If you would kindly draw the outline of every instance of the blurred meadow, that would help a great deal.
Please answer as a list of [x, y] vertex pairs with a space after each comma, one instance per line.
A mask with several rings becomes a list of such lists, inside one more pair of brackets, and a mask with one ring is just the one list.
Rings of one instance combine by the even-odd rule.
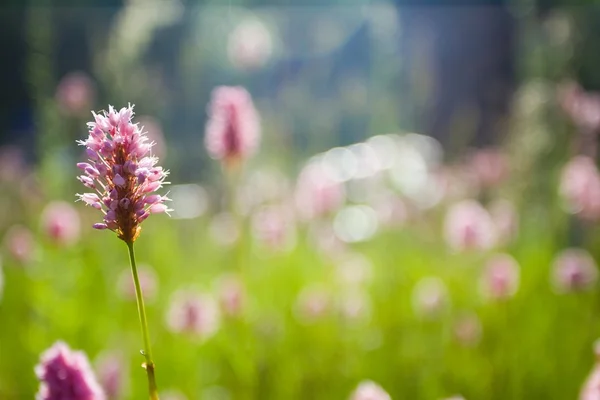
[[[0, 8], [0, 29], [6, 50], [3, 66], [0, 123], [0, 400], [33, 399], [41, 386], [34, 370], [43, 352], [59, 340], [85, 353], [107, 399], [147, 399], [141, 335], [126, 245], [112, 232], [92, 229], [102, 215], [75, 197], [84, 191], [76, 164], [88, 158], [77, 140], [86, 140], [91, 112], [135, 105], [135, 119], [155, 144], [152, 151], [170, 173], [161, 194], [168, 192], [170, 215], [155, 215], [144, 222], [136, 247], [160, 394], [162, 400], [313, 399], [385, 400], [390, 399], [600, 399], [600, 345], [600, 304], [597, 261], [600, 257], [600, 173], [596, 167], [600, 114], [599, 7], [592, 2], [574, 8], [557, 1], [498, 1], [494, 5], [452, 6], [422, 5], [401, 1], [370, 1], [263, 4], [259, 1], [89, 1], [73, 8], [54, 2]], [[244, 86], [256, 110], [258, 133], [249, 152], [232, 166], [212, 153], [206, 134], [215, 87]]]

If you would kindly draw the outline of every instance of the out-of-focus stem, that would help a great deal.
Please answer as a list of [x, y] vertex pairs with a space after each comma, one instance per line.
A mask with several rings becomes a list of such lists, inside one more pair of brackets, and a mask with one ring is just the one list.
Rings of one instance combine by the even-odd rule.
[[127, 242], [132, 273], [135, 287], [138, 311], [144, 343], [144, 348], [143, 353], [145, 360], [144, 367], [147, 373], [149, 389], [149, 396], [150, 400], [159, 400], [155, 378], [155, 368], [154, 361], [153, 363], [146, 315], [142, 291], [139, 280], [134, 251], [133, 242]]

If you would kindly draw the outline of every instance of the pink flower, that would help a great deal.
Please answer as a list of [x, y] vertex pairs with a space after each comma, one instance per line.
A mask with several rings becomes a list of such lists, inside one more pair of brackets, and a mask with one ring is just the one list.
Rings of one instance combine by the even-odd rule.
[[498, 236], [498, 240], [502, 243], [505, 244], [515, 239], [518, 233], [519, 227], [519, 221], [517, 211], [510, 201], [499, 199], [501, 200], [496, 200], [490, 204], [488, 208], [495, 225]]
[[68, 203], [60, 201], [48, 203], [43, 212], [41, 217], [42, 225], [42, 229], [53, 242], [63, 245], [70, 245], [74, 243], [79, 239], [80, 233], [80, 219], [79, 215], [73, 206]]
[[569, 212], [579, 215], [584, 219], [597, 220], [600, 218], [600, 175], [593, 159], [585, 156], [577, 156], [568, 162], [563, 169], [561, 177], [560, 186], [559, 190], [566, 203]]
[[490, 258], [486, 264], [481, 280], [481, 291], [485, 297], [495, 300], [504, 300], [514, 296], [518, 288], [520, 271], [519, 265], [513, 257], [507, 254], [498, 254]]
[[366, 381], [362, 381], [351, 395], [349, 400], [391, 400], [391, 396], [380, 386], [374, 382], [369, 380], [364, 380]]
[[123, 392], [124, 378], [127, 372], [128, 368], [122, 364], [123, 362], [118, 354], [107, 353], [100, 356], [95, 364], [97, 365], [98, 379], [102, 388], [103, 388], [108, 400], [115, 400], [121, 397]]
[[413, 309], [416, 315], [423, 318], [432, 319], [438, 317], [449, 304], [449, 298], [447, 289], [445, 284], [439, 277], [426, 277], [418, 281], [413, 291], [412, 298], [412, 303]]
[[41, 383], [39, 391], [35, 398], [39, 400], [63, 400], [67, 399], [90, 400], [104, 400], [105, 396], [93, 373], [86, 356], [83, 352], [73, 351], [64, 343], [59, 341], [41, 355], [40, 363], [35, 368], [35, 372]]
[[[156, 296], [158, 288], [158, 279], [154, 270], [148, 265], [142, 264], [138, 266], [138, 276], [143, 295], [146, 301], [152, 301]], [[124, 269], [119, 276], [117, 285], [119, 293], [125, 300], [136, 301], [136, 295], [134, 283], [129, 269]]]
[[295, 244], [295, 235], [294, 222], [291, 213], [282, 206], [271, 205], [269, 206], [264, 206], [253, 214], [252, 219], [252, 223], [253, 233], [259, 244], [263, 245], [272, 250], [291, 250]]
[[579, 128], [585, 131], [596, 131], [600, 126], [600, 94], [593, 92], [586, 92], [576, 83], [570, 82], [562, 85], [559, 89], [559, 101], [564, 111]]
[[176, 333], [185, 333], [203, 339], [207, 339], [214, 335], [218, 330], [220, 325], [220, 315], [218, 306], [215, 300], [209, 295], [186, 290], [176, 292], [173, 296], [167, 317], [167, 323], [170, 329]]
[[223, 161], [225, 165], [232, 166], [251, 156], [256, 152], [260, 138], [260, 118], [253, 104], [250, 94], [243, 87], [232, 87], [223, 86], [214, 88], [208, 110], [209, 119], [206, 125], [205, 142], [208, 153], [212, 158]]
[[446, 240], [452, 249], [459, 251], [475, 249], [482, 250], [490, 250], [496, 243], [497, 236], [496, 227], [489, 213], [477, 202], [473, 200], [464, 200], [451, 206], [447, 213], [444, 227]]
[[64, 114], [71, 115], [81, 115], [92, 106], [95, 95], [95, 89], [92, 81], [84, 72], [71, 72], [64, 76], [58, 84], [55, 95], [58, 106]]
[[12, 182], [21, 181], [25, 176], [27, 172], [27, 168], [23, 152], [19, 147], [9, 145], [0, 147], [0, 182]]
[[296, 301], [295, 309], [297, 317], [302, 321], [308, 323], [314, 322], [324, 316], [329, 312], [331, 305], [331, 300], [329, 292], [326, 288], [319, 285], [312, 285], [306, 287], [300, 292]]
[[246, 293], [242, 281], [235, 275], [225, 275], [219, 279], [218, 286], [219, 303], [224, 313], [229, 316], [237, 316], [241, 314], [246, 300]]
[[466, 314], [459, 317], [455, 323], [453, 329], [456, 340], [463, 346], [470, 347], [476, 346], [480, 341], [482, 333], [482, 326], [480, 320], [476, 314]]
[[508, 161], [506, 156], [501, 150], [493, 148], [488, 148], [486, 149], [479, 150], [472, 155], [469, 166], [472, 174], [476, 177], [478, 182], [481, 187], [492, 187], [502, 182], [508, 175]]
[[596, 283], [598, 276], [597, 266], [591, 255], [583, 249], [571, 248], [563, 251], [557, 255], [552, 265], [552, 273], [551, 278], [553, 286], [557, 292], [561, 293], [573, 291], [579, 291], [589, 289]]
[[295, 196], [296, 206], [301, 217], [308, 220], [325, 215], [334, 211], [340, 207], [345, 201], [345, 193], [344, 186], [338, 182], [333, 180], [328, 176], [320, 162], [309, 162], [303, 169], [300, 174], [296, 185]]
[[23, 264], [27, 264], [33, 259], [34, 253], [34, 238], [31, 232], [23, 226], [15, 225], [6, 232], [4, 239], [4, 244], [12, 257], [19, 262]]
[[579, 397], [579, 400], [600, 400], [600, 348], [599, 343], [597, 340], [594, 346], [594, 351], [596, 359], [596, 362], [592, 370], [588, 376], [581, 389]]
[[140, 232], [140, 225], [150, 214], [161, 213], [170, 211], [163, 203], [169, 199], [165, 196], [150, 194], [161, 188], [168, 173], [157, 165], [158, 159], [150, 154], [153, 143], [147, 141], [146, 135], [137, 125], [132, 123], [133, 105], [118, 111], [109, 105], [109, 111], [98, 114], [92, 113], [96, 121], [87, 123], [90, 129], [88, 140], [78, 142], [85, 146], [89, 161], [76, 164], [85, 173], [78, 178], [86, 187], [94, 191], [90, 193], [78, 194], [80, 200], [93, 207], [102, 211], [104, 218], [103, 223], [93, 224], [95, 229], [108, 229], [116, 232], [118, 237], [128, 243], [134, 243]]

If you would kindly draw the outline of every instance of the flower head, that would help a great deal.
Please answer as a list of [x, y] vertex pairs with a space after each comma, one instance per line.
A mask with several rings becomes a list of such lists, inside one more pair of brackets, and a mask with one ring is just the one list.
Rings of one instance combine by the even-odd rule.
[[63, 77], [57, 87], [55, 97], [60, 109], [64, 114], [81, 116], [83, 112], [89, 108], [94, 100], [95, 92], [94, 84], [90, 78], [83, 72], [76, 71], [69, 73]]
[[43, 230], [50, 239], [57, 244], [66, 245], [73, 244], [79, 238], [80, 230], [80, 220], [79, 215], [75, 209], [71, 204], [60, 201], [49, 203], [44, 210], [41, 218], [41, 222]]
[[103, 388], [108, 399], [117, 399], [121, 397], [123, 392], [124, 380], [126, 373], [127, 367], [119, 355], [115, 353], [105, 353], [99, 357], [95, 363], [99, 382], [102, 388]]
[[206, 125], [205, 144], [210, 157], [223, 161], [226, 165], [233, 165], [252, 155], [257, 149], [260, 138], [260, 118], [253, 104], [250, 94], [243, 87], [232, 87], [223, 86], [213, 89], [211, 102], [208, 108], [209, 119]]
[[104, 400], [105, 396], [93, 373], [86, 356], [83, 352], [73, 351], [64, 343], [59, 341], [41, 355], [40, 363], [36, 366], [35, 371], [38, 378], [41, 382], [40, 388], [36, 396], [36, 400], [64, 400], [68, 399], [89, 400]]
[[555, 258], [552, 268], [552, 282], [554, 287], [557, 292], [581, 291], [590, 288], [597, 280], [598, 276], [598, 272], [596, 264], [594, 260], [588, 252], [582, 249], [571, 248], [563, 251]]
[[484, 295], [490, 299], [501, 300], [510, 298], [515, 294], [518, 288], [520, 271], [517, 261], [511, 256], [507, 254], [497, 254], [488, 261], [481, 279], [481, 289]]
[[186, 333], [203, 339], [207, 339], [216, 333], [220, 325], [220, 317], [219, 308], [217, 303], [210, 295], [188, 291], [178, 291], [173, 297], [167, 317], [167, 323], [172, 331], [178, 333]]
[[452, 206], [448, 211], [445, 221], [445, 236], [448, 243], [452, 248], [459, 251], [471, 249], [475, 249], [486, 250], [491, 248], [496, 244], [497, 236], [496, 227], [489, 213], [477, 202], [473, 200], [464, 200]]
[[600, 175], [593, 159], [586, 156], [576, 156], [565, 165], [562, 172], [559, 190], [561, 195], [566, 203], [568, 211], [581, 217], [588, 220], [598, 220], [600, 217]]
[[6, 233], [4, 239], [4, 243], [10, 255], [21, 264], [26, 264], [33, 260], [35, 249], [35, 240], [32, 233], [26, 227], [19, 225], [13, 225]]
[[136, 124], [132, 123], [133, 105], [117, 111], [110, 105], [108, 111], [101, 114], [92, 113], [96, 121], [87, 123], [90, 129], [88, 140], [78, 142], [85, 146], [89, 161], [76, 165], [85, 172], [78, 179], [88, 188], [95, 192], [79, 194], [79, 199], [88, 205], [103, 212], [104, 216], [103, 222], [94, 224], [95, 229], [109, 229], [117, 233], [118, 237], [128, 243], [135, 241], [140, 231], [140, 225], [150, 214], [163, 213], [170, 211], [164, 203], [169, 198], [154, 193], [165, 184], [164, 179], [169, 173], [157, 165], [158, 159], [151, 155], [152, 142], [148, 142], [147, 136]]
[[349, 400], [391, 400], [390, 395], [379, 385], [372, 381], [368, 380], [360, 383], [351, 396]]
[[418, 317], [429, 319], [434, 319], [440, 315], [448, 305], [450, 301], [447, 288], [444, 282], [440, 278], [432, 276], [433, 277], [426, 277], [417, 282], [413, 290], [412, 299], [413, 310]]
[[596, 362], [592, 370], [583, 385], [579, 396], [579, 400], [600, 400], [600, 351], [599, 340], [594, 345], [594, 351], [596, 359]]

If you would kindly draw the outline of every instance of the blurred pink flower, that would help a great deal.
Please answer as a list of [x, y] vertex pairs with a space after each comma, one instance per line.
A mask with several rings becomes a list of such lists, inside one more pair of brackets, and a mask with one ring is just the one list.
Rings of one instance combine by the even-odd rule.
[[162, 127], [159, 121], [155, 118], [151, 116], [145, 115], [138, 118], [138, 123], [146, 134], [150, 142], [154, 144], [152, 148], [153, 154], [158, 158], [164, 161], [166, 154], [167, 150], [167, 146], [164, 135]]
[[325, 256], [329, 258], [336, 259], [343, 257], [346, 252], [346, 244], [339, 239], [335, 233], [331, 224], [326, 223], [323, 221], [313, 221], [309, 226], [308, 236], [311, 244]]
[[455, 322], [453, 328], [454, 336], [461, 345], [468, 347], [476, 346], [480, 341], [482, 333], [482, 326], [479, 317], [473, 313], [461, 315]]
[[511, 256], [507, 254], [496, 254], [489, 259], [486, 264], [481, 278], [480, 285], [483, 296], [493, 300], [505, 300], [514, 296], [518, 289], [520, 277], [520, 268], [516, 260]]
[[6, 233], [4, 239], [4, 245], [8, 252], [14, 259], [23, 264], [29, 263], [33, 259], [35, 248], [35, 243], [33, 235], [26, 227], [19, 225], [14, 225]]
[[596, 131], [600, 126], [600, 93], [590, 92], [586, 92], [576, 82], [568, 82], [559, 86], [559, 102], [566, 114], [570, 117], [574, 124], [585, 131]]
[[56, 342], [52, 347], [44, 352], [41, 356], [40, 362], [35, 368], [35, 373], [41, 383], [40, 388], [36, 396], [37, 400], [63, 400], [67, 399], [88, 400], [103, 400], [106, 398], [92, 371], [85, 353], [77, 351], [72, 351], [64, 342]]
[[296, 315], [301, 321], [310, 323], [322, 318], [330, 311], [331, 303], [331, 297], [327, 288], [320, 285], [311, 285], [306, 287], [299, 293], [295, 307]]
[[488, 250], [495, 246], [497, 238], [496, 226], [489, 213], [477, 202], [473, 200], [464, 200], [450, 207], [446, 215], [445, 224], [444, 228], [446, 241], [453, 250], [461, 251], [474, 249], [483, 250]]
[[27, 167], [23, 152], [18, 146], [6, 145], [1, 147], [0, 148], [0, 182], [14, 182], [19, 181], [27, 174]]
[[61, 245], [70, 245], [75, 243], [80, 237], [80, 218], [78, 213], [74, 207], [69, 203], [61, 201], [56, 201], [47, 204], [42, 214], [41, 219], [42, 228], [46, 235], [54, 242]]
[[506, 244], [514, 240], [518, 234], [519, 226], [519, 220], [517, 212], [512, 203], [506, 200], [498, 199], [491, 203], [488, 208], [491, 216], [495, 224], [499, 242]]
[[331, 179], [325, 172], [320, 163], [316, 162], [310, 162], [301, 171], [297, 181], [295, 192], [295, 199], [299, 214], [303, 218], [307, 220], [322, 216], [338, 209], [345, 202], [345, 191], [343, 185]]
[[559, 190], [565, 201], [569, 212], [580, 215], [583, 218], [591, 220], [598, 220], [600, 217], [600, 175], [593, 159], [585, 156], [576, 156], [565, 165], [562, 172]]
[[106, 353], [99, 356], [95, 363], [99, 382], [105, 393], [108, 400], [115, 400], [122, 397], [124, 383], [124, 379], [128, 369], [124, 364], [120, 356], [115, 353]]
[[246, 300], [246, 292], [242, 281], [237, 275], [231, 274], [227, 274], [218, 279], [218, 296], [220, 305], [223, 313], [229, 316], [237, 316], [241, 314]]
[[[138, 276], [140, 284], [145, 301], [151, 301], [155, 299], [158, 291], [158, 279], [154, 270], [149, 266], [144, 264], [140, 264], [137, 269], [138, 271]], [[136, 301], [136, 295], [135, 287], [130, 269], [124, 268], [119, 276], [117, 286], [118, 292], [122, 298], [131, 301]]]
[[279, 205], [269, 205], [262, 207], [253, 214], [252, 219], [252, 231], [254, 236], [260, 244], [264, 245], [271, 250], [283, 250], [281, 251], [291, 250], [295, 245], [295, 232], [294, 221], [292, 213], [283, 206]]
[[369, 380], [364, 380], [366, 381], [362, 381], [351, 395], [349, 400], [391, 400], [390, 396], [381, 386], [374, 382]]
[[239, 24], [230, 34], [228, 40], [228, 54], [230, 62], [237, 68], [250, 70], [262, 67], [268, 62], [273, 50], [273, 46], [270, 32], [264, 24], [258, 19], [246, 19]]
[[594, 342], [594, 350], [596, 361], [594, 366], [585, 381], [581, 389], [579, 396], [579, 400], [600, 400], [600, 350], [599, 341]]
[[560, 293], [590, 289], [596, 283], [598, 276], [598, 272], [596, 263], [590, 254], [586, 250], [575, 248], [569, 248], [559, 253], [553, 262], [551, 279], [554, 289]]
[[425, 277], [418, 281], [413, 290], [412, 299], [412, 303], [413, 309], [416, 315], [423, 318], [437, 318], [449, 304], [449, 298], [447, 289], [445, 284], [439, 277]]
[[167, 316], [167, 323], [169, 328], [176, 333], [184, 333], [204, 340], [213, 336], [218, 330], [220, 326], [220, 315], [218, 306], [216, 302], [210, 295], [186, 290], [180, 290], [173, 295]]
[[208, 120], [206, 125], [205, 144], [210, 157], [221, 161], [228, 166], [232, 166], [252, 156], [257, 150], [260, 139], [260, 118], [249, 93], [242, 87], [233, 87], [221, 86], [214, 89], [212, 93], [211, 101], [208, 107]]
[[95, 87], [93, 82], [88, 75], [82, 72], [77, 71], [69, 73], [62, 78], [57, 87], [55, 97], [60, 110], [65, 114], [70, 115], [78, 115], [80, 116], [92, 107], [95, 95]]
[[92, 112], [95, 122], [88, 122], [89, 136], [85, 141], [79, 141], [79, 144], [85, 146], [89, 161], [76, 164], [85, 173], [78, 177], [85, 187], [94, 190], [90, 193], [78, 194], [79, 200], [103, 213], [103, 222], [94, 224], [95, 229], [108, 229], [116, 232], [118, 237], [128, 243], [134, 243], [141, 230], [140, 224], [151, 214], [168, 213], [169, 209], [164, 203], [169, 199], [165, 196], [151, 194], [161, 188], [168, 173], [161, 166], [156, 166], [158, 159], [151, 155], [152, 143], [148, 142], [148, 138], [132, 120], [134, 114], [132, 105], [117, 111], [109, 105], [109, 111], [98, 114]]
[[472, 156], [469, 165], [471, 171], [477, 179], [478, 182], [481, 187], [491, 187], [499, 184], [508, 176], [509, 170], [509, 163], [506, 155], [499, 149], [490, 148], [477, 150]]

